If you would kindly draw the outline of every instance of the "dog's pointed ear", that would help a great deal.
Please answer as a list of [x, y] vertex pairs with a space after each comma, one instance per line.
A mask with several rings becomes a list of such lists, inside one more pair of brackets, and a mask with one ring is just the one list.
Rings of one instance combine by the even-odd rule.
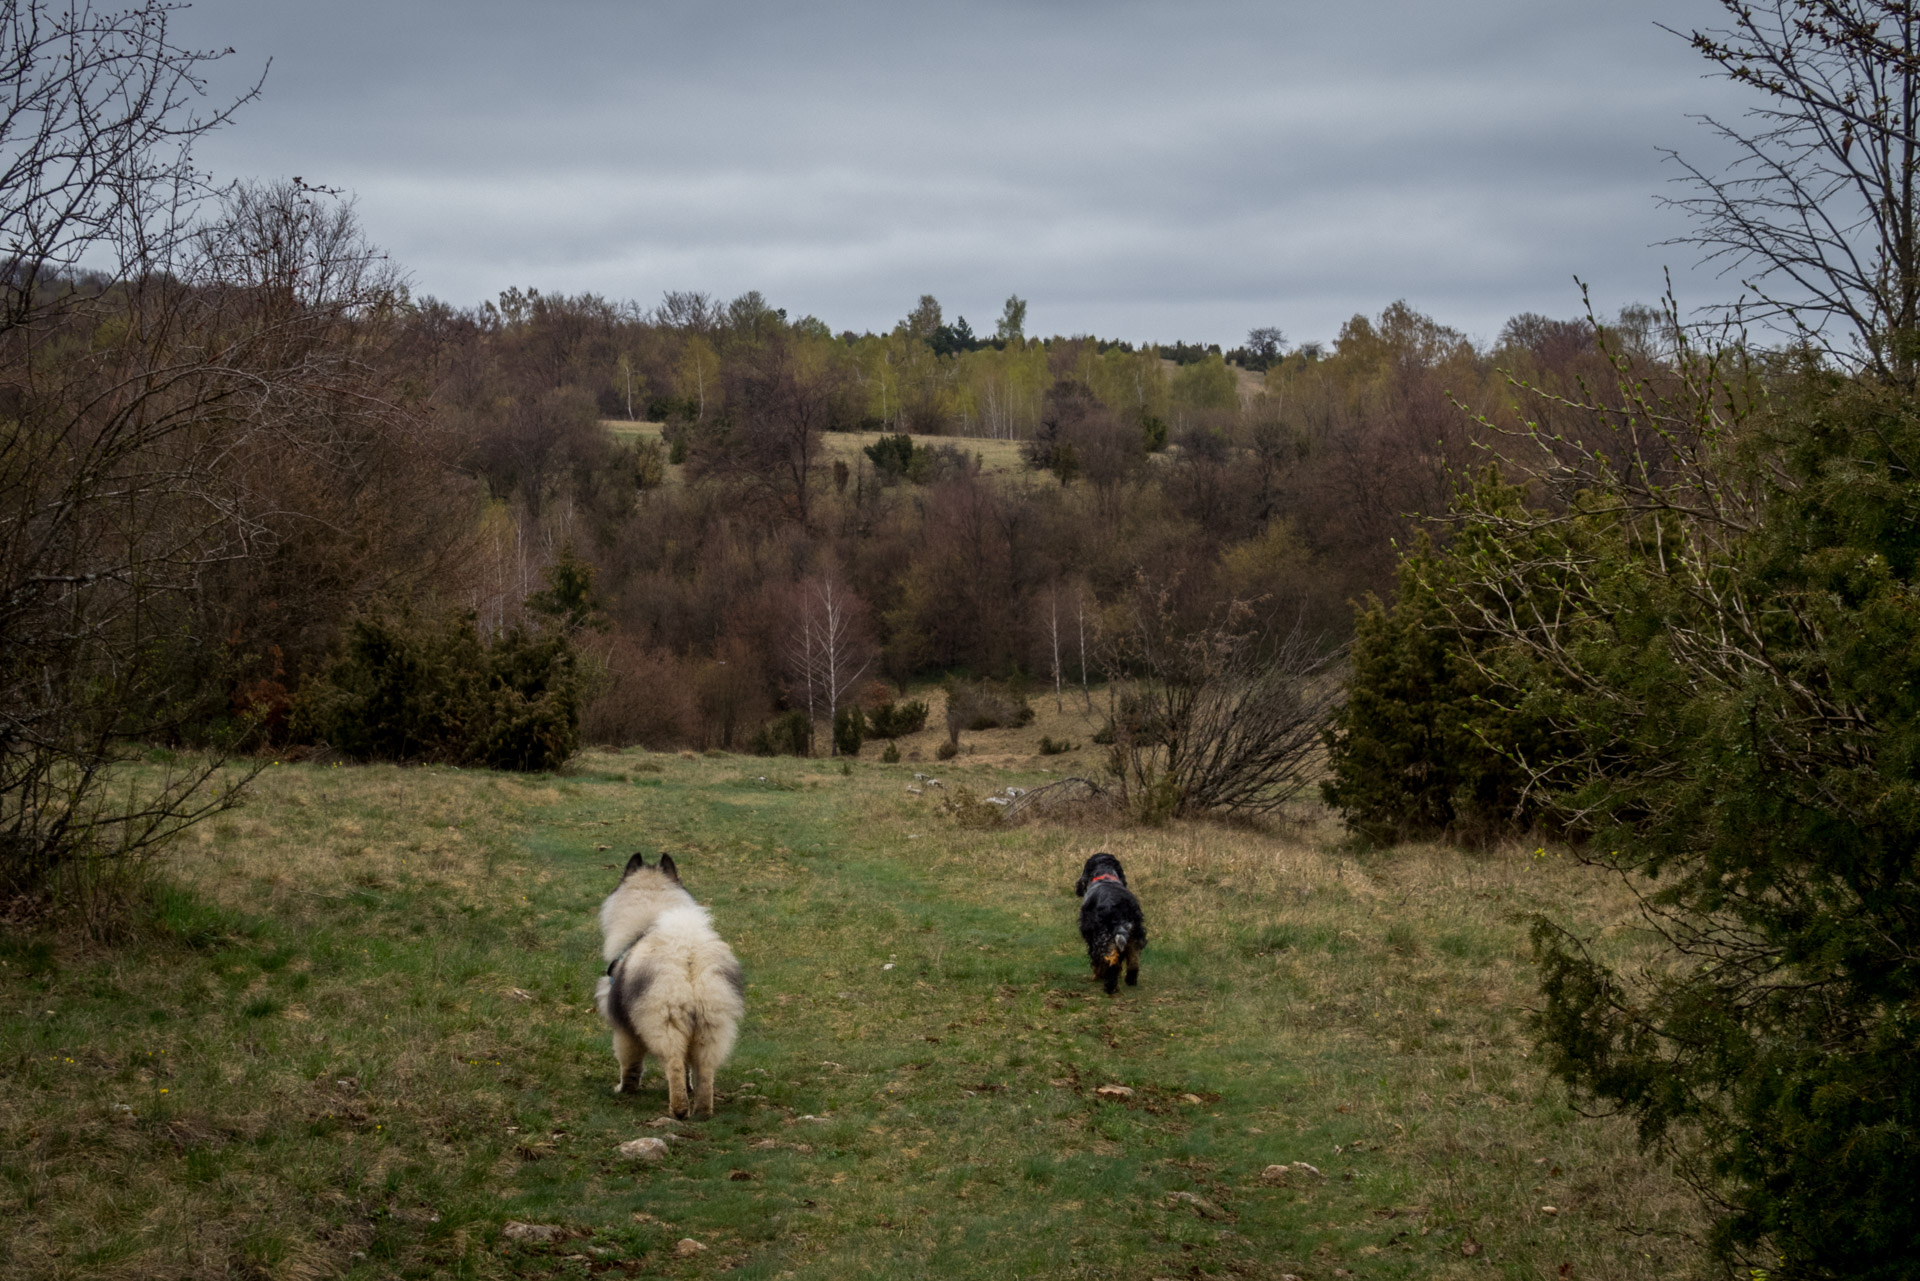
[[680, 881], [675, 863], [671, 855], [663, 853], [658, 866], [660, 870], [677, 883]]
[[630, 857], [622, 874], [622, 880], [646, 866], [643, 853], [636, 852]]

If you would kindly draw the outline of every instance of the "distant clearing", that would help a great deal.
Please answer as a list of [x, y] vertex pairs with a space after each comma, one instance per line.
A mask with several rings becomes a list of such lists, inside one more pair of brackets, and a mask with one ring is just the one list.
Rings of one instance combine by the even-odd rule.
[[[980, 458], [983, 474], [1009, 476], [1026, 470], [1020, 455], [1022, 442], [1017, 440], [963, 436], [914, 436], [916, 447], [938, 448], [950, 447]], [[829, 432], [824, 435], [828, 458], [844, 461], [852, 468], [861, 458], [864, 448], [893, 433], [865, 432]], [[616, 439], [629, 442], [644, 438], [660, 439], [664, 423], [607, 419], [602, 423]], [[677, 480], [680, 468], [670, 466], [669, 474]]]

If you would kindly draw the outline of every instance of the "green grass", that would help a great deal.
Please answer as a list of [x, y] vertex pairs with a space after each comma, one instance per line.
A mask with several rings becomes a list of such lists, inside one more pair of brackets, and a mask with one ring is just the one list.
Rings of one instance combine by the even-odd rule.
[[[906, 788], [916, 766], [633, 753], [588, 755], [568, 777], [515, 778], [461, 770], [281, 766], [266, 772], [247, 808], [196, 829], [174, 856], [145, 941], [114, 951], [33, 935], [0, 935], [0, 1205], [4, 1277], [917, 1276], [1672, 1276], [1696, 1264], [1694, 1211], [1672, 1178], [1637, 1154], [1623, 1125], [1580, 1119], [1526, 1056], [1525, 913], [1548, 906], [1634, 948], [1619, 891], [1567, 860], [1415, 848], [1356, 860], [1321, 821], [1271, 834], [1216, 827], [966, 830]], [[599, 969], [595, 910], [632, 849], [669, 849], [747, 968], [748, 1019], [711, 1121], [668, 1125], [656, 1066], [638, 1098], [611, 1095], [616, 1067], [589, 996]], [[1070, 888], [1081, 859], [1099, 848], [1121, 855], [1153, 931], [1139, 987], [1104, 998], [1084, 965]], [[1004, 755], [941, 765], [948, 787], [1044, 781], [1037, 764]], [[671, 1135], [660, 1164], [630, 1164], [615, 1149], [637, 1135]], [[1265, 1166], [1301, 1160], [1326, 1178], [1263, 1184]], [[509, 1221], [561, 1228], [557, 1241], [509, 1240]], [[1107, 1083], [1134, 1091], [1117, 1103], [1094, 1094]]]

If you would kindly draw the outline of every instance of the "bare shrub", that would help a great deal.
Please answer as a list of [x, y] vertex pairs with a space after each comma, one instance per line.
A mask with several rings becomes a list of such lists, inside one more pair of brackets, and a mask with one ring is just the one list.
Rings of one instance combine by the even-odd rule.
[[667, 651], [648, 649], [627, 636], [614, 637], [603, 657], [606, 680], [601, 692], [586, 707], [582, 716], [582, 736], [585, 741], [608, 746], [642, 746], [657, 750], [683, 746], [700, 740], [701, 712], [690, 665]]
[[1267, 637], [1250, 624], [1254, 611], [1245, 603], [1233, 602], [1208, 627], [1192, 632], [1177, 628], [1171, 586], [1151, 587], [1143, 581], [1136, 595], [1130, 626], [1112, 640], [1108, 665], [1127, 676], [1112, 687], [1114, 742], [1109, 760], [1123, 804], [1146, 821], [1208, 813], [1250, 818], [1270, 814], [1304, 789], [1326, 725], [1340, 698], [1340, 688], [1328, 670], [1335, 656], [1297, 626], [1280, 637]]
[[957, 747], [961, 731], [1022, 727], [1034, 720], [1034, 712], [1024, 696], [986, 682], [954, 680], [947, 687], [946, 723], [949, 742]]

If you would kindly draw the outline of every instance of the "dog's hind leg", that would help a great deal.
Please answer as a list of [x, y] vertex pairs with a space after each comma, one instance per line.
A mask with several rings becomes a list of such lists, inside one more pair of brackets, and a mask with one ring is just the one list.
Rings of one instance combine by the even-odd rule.
[[619, 1068], [619, 1076], [613, 1091], [617, 1094], [638, 1092], [642, 1078], [645, 1046], [639, 1039], [620, 1027], [613, 1030], [613, 1046]]
[[1125, 958], [1125, 981], [1130, 986], [1137, 986], [1142, 946], [1141, 942], [1135, 940], [1129, 942]]
[[715, 1091], [717, 1072], [726, 1047], [715, 1043], [709, 1038], [702, 1038], [692, 1049], [689, 1060], [693, 1109], [696, 1116], [712, 1118], [715, 1108]]
[[704, 1069], [699, 1060], [699, 1053], [697, 1049], [690, 1054], [688, 1068], [688, 1089], [690, 1101], [690, 1115], [697, 1119], [710, 1119], [714, 1111], [714, 1079], [710, 1071]]
[[678, 1028], [672, 1028], [669, 1033], [669, 1042], [660, 1055], [664, 1068], [668, 1093], [668, 1111], [676, 1119], [685, 1119], [688, 1115], [688, 1037]]

